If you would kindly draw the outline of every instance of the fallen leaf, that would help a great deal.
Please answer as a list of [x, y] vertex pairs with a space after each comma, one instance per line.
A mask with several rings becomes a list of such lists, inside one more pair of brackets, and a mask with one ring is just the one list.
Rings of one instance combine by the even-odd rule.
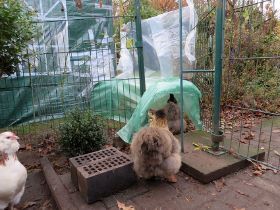
[[190, 202], [191, 201], [191, 197], [186, 196], [185, 198], [187, 202]]
[[261, 169], [263, 170], [267, 170], [269, 168], [265, 166], [266, 165], [260, 164]]
[[228, 151], [229, 154], [235, 154], [235, 152], [233, 148], [230, 148]]
[[265, 173], [266, 170], [268, 170], [268, 167], [262, 164], [257, 164], [250, 160], [247, 160], [253, 164], [253, 174], [257, 176], [261, 176], [264, 172]]
[[257, 176], [261, 176], [263, 174], [262, 171], [259, 171], [257, 170], [252, 173]]
[[280, 129], [276, 129], [271, 132], [273, 133], [280, 133]]
[[248, 142], [243, 139], [242, 140], [241, 138], [240, 143], [248, 144], [246, 143]]
[[46, 200], [43, 204], [41, 208], [41, 210], [45, 210], [49, 209], [49, 208], [51, 205], [51, 201], [50, 200]]
[[254, 138], [255, 134], [251, 132], [249, 134], [244, 137], [244, 139], [249, 140], [255, 139]]
[[27, 151], [31, 151], [32, 149], [32, 145], [31, 144], [27, 144], [26, 143], [25, 148]]
[[208, 145], [198, 144], [193, 142], [193, 144], [194, 148], [195, 146], [194, 151], [207, 151], [212, 147], [206, 146]]
[[40, 164], [38, 163], [34, 163], [36, 164], [26, 165], [27, 170], [37, 169], [40, 168]]
[[80, 9], [82, 9], [82, 1], [80, 0], [74, 0], [77, 8]]
[[36, 205], [36, 202], [25, 202], [21, 208], [21, 210], [23, 210], [33, 206]]
[[186, 181], [190, 179], [190, 177], [185, 177], [185, 179]]
[[123, 203], [122, 203], [117, 200], [117, 205], [120, 210], [134, 210], [136, 209], [132, 206], [127, 206]]
[[251, 128], [251, 124], [246, 123], [246, 125], [245, 123], [243, 127], [246, 128]]
[[222, 188], [226, 185], [225, 182], [224, 178], [219, 179], [221, 180], [214, 181], [215, 187], [218, 192], [221, 192]]
[[274, 153], [278, 156], [280, 156], [280, 153], [278, 151], [274, 150]]
[[248, 197], [250, 196], [245, 193], [241, 191], [237, 190], [236, 192], [240, 194], [241, 195], [243, 195]]
[[262, 116], [262, 113], [258, 112], [253, 113], [256, 115], [254, 116]]
[[259, 164], [256, 166], [256, 170], [261, 171], [263, 170], [263, 168], [261, 164]]
[[245, 182], [245, 184], [251, 186], [255, 186], [251, 183]]
[[54, 167], [55, 167], [59, 169], [59, 168], [63, 168], [64, 166], [59, 164], [56, 162], [53, 163]]
[[105, 147], [103, 148], [109, 148], [113, 146], [111, 144], [107, 144], [103, 146]]

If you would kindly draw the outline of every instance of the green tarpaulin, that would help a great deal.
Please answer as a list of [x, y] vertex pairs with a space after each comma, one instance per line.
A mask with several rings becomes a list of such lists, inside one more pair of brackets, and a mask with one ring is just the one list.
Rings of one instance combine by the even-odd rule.
[[[146, 125], [148, 121], [147, 111], [151, 108], [157, 109], [162, 108], [166, 105], [170, 93], [173, 93], [180, 104], [180, 79], [173, 77], [170, 78], [160, 79], [146, 79], [147, 86], [148, 88], [142, 97], [140, 97], [138, 80], [121, 80], [117, 79], [105, 82], [101, 82], [97, 85], [92, 93], [91, 105], [96, 112], [106, 113], [105, 115], [110, 118], [128, 123], [117, 133], [127, 144], [131, 142], [132, 135], [142, 127]], [[184, 111], [197, 128], [195, 129], [202, 129], [202, 124], [200, 118], [200, 104], [201, 94], [197, 87], [192, 83], [188, 81], [183, 81], [184, 99]]]

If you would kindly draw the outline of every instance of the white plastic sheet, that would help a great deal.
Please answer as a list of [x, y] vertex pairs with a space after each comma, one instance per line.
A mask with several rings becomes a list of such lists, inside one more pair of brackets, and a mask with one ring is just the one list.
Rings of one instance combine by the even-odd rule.
[[[180, 45], [179, 22], [179, 9], [174, 11], [169, 12], [142, 21], [143, 44], [144, 56], [144, 63], [145, 71], [153, 71], [158, 72], [157, 76], [166, 77], [175, 76], [179, 76], [180, 58]], [[182, 32], [183, 38], [183, 69], [189, 69], [195, 64], [195, 41], [196, 35], [195, 26], [197, 23], [198, 17], [192, 0], [188, 0], [188, 6], [182, 9], [183, 16], [182, 20], [183, 24]], [[124, 73], [118, 77], [125, 78], [129, 72], [133, 72], [137, 63], [137, 53], [133, 52], [133, 49], [127, 49], [124, 44], [122, 46], [120, 62], [117, 68]], [[132, 34], [135, 34], [135, 27], [131, 27], [130, 23], [123, 28], [126, 28], [126, 32], [123, 32], [122, 37], [128, 37]], [[130, 65], [133, 64], [133, 67]]]

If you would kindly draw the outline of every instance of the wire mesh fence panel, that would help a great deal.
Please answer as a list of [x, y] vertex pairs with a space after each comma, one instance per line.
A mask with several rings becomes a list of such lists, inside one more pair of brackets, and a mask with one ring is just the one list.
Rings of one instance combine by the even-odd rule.
[[201, 118], [203, 122], [203, 129], [210, 132], [212, 128], [213, 97], [214, 83], [214, 59], [213, 52], [214, 54], [215, 34], [215, 7], [216, 9], [215, 1], [207, 0], [198, 0], [193, 2], [197, 12], [197, 24], [192, 28], [192, 32], [196, 32], [195, 45], [195, 61], [190, 63], [184, 71], [184, 79], [188, 79], [194, 83], [202, 93], [201, 104]]
[[137, 61], [134, 60], [132, 74], [127, 78], [119, 78], [120, 73], [117, 69], [119, 54], [123, 46], [120, 45], [121, 40], [126, 40], [129, 44], [130, 53], [136, 53], [135, 41], [135, 30], [130, 30], [129, 37], [125, 36], [116, 38], [113, 33], [120, 28], [120, 22], [133, 23], [135, 16], [114, 16], [111, 1], [104, 1], [101, 6], [98, 1], [83, 2], [88, 4], [83, 11], [77, 11], [73, 1], [57, 1], [53, 2], [29, 1], [30, 6], [38, 10], [38, 15], [33, 22], [36, 30], [36, 36], [29, 45], [25, 53], [29, 55], [28, 60], [23, 60], [17, 72], [12, 76], [0, 78], [0, 107], [1, 113], [0, 127], [4, 129], [13, 129], [25, 133], [39, 129], [58, 127], [67, 112], [77, 109], [90, 109], [95, 113], [101, 115], [106, 121], [107, 130], [111, 136], [115, 129], [119, 129], [130, 117], [140, 96], [139, 78]]
[[[279, 21], [277, 12], [273, 8], [273, 1], [268, 0], [264, 1], [260, 0], [249, 1], [245, 0], [236, 0], [234, 1], [226, 1], [224, 22], [223, 67], [222, 105], [220, 126], [223, 130], [227, 140], [222, 146], [231, 153], [242, 155], [243, 158], [248, 158], [253, 153], [265, 153], [264, 159], [260, 159], [261, 156], [257, 156], [257, 161], [270, 167], [279, 170], [279, 144], [280, 140], [279, 131], [279, 109], [280, 105], [279, 96], [279, 69], [280, 61], [279, 53], [280, 46]], [[201, 114], [203, 120], [204, 130], [211, 132], [213, 128], [212, 121], [213, 110], [214, 68], [215, 35], [216, 19], [216, 1], [194, 1], [198, 15], [198, 22], [194, 30], [196, 30], [196, 62], [192, 64], [191, 68], [186, 70], [186, 78], [191, 80], [202, 92]]]
[[[266, 165], [275, 169], [279, 169], [279, 148], [280, 150], [279, 137], [280, 115], [276, 113], [264, 112], [265, 111], [251, 109], [228, 105], [224, 107], [224, 111], [222, 117], [222, 127], [224, 131], [226, 137], [229, 141], [223, 146], [229, 151], [240, 155], [244, 158], [248, 158], [252, 152], [265, 153], [264, 158], [259, 158], [262, 156], [257, 156], [256, 160]], [[241, 151], [244, 147], [246, 151]]]
[[259, 161], [275, 169], [279, 169], [279, 148], [280, 136], [278, 135], [279, 125], [279, 71], [280, 59], [279, 54], [280, 50], [279, 40], [280, 36], [279, 31], [279, 20], [276, 13], [273, 9], [273, 1], [268, 0], [264, 1], [259, 0], [251, 1], [240, 0], [238, 1], [228, 1], [225, 20], [224, 68], [223, 77], [223, 96], [224, 104], [221, 119], [221, 127], [223, 128], [227, 138], [230, 139], [230, 144], [225, 146], [228, 150], [240, 154], [240, 146], [247, 147], [247, 152], [243, 155], [246, 159], [252, 151], [265, 152], [265, 158]]

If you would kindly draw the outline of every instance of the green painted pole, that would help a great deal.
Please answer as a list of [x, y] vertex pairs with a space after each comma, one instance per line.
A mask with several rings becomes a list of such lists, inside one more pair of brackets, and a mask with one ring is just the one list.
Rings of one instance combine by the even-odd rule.
[[[214, 101], [213, 122], [213, 131], [214, 135], [220, 135], [220, 109], [221, 95], [222, 73], [223, 58], [222, 55], [223, 51], [224, 33], [224, 10], [225, 0], [217, 0], [216, 15], [216, 27], [215, 31], [216, 35], [215, 46], [215, 69], [214, 90]], [[212, 146], [213, 150], [218, 150], [219, 148], [219, 142], [212, 142]]]
[[140, 14], [141, 9], [140, 0], [134, 0], [134, 9], [135, 15], [136, 33], [136, 41], [135, 45], [137, 49], [138, 61], [139, 74], [140, 82], [140, 92], [141, 96], [143, 95], [146, 89], [145, 78], [144, 64], [143, 49], [142, 33], [141, 18], [141, 12]]
[[184, 152], [184, 139], [183, 122], [184, 113], [183, 110], [183, 72], [184, 74], [183, 69], [183, 47], [182, 30], [182, 0], [179, 0], [179, 23], [180, 45], [180, 103], [181, 101], [180, 112], [181, 116], [180, 117], [180, 132], [181, 148], [181, 152], [185, 153]]

